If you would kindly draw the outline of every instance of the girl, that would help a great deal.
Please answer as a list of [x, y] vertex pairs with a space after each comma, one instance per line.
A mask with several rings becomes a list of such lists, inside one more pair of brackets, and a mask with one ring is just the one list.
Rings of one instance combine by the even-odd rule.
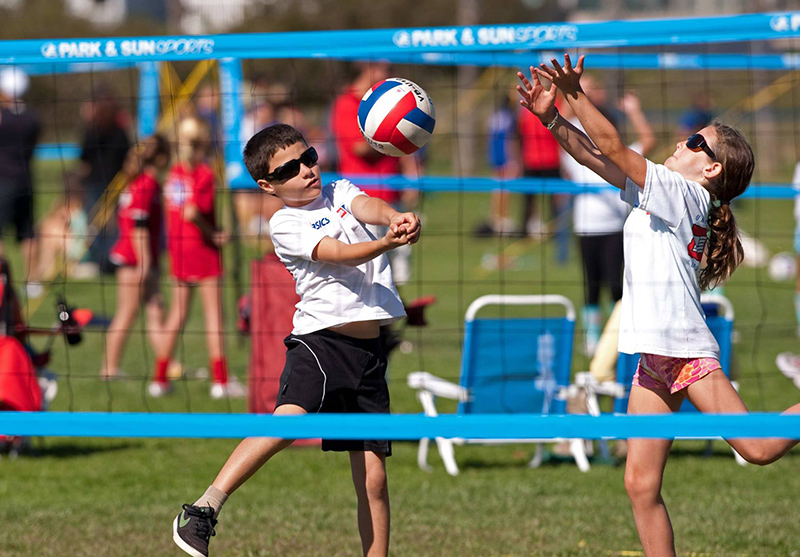
[[157, 175], [169, 165], [169, 144], [163, 136], [156, 134], [132, 149], [127, 158], [124, 169], [128, 175], [134, 177], [119, 199], [118, 220], [119, 238], [110, 251], [109, 259], [116, 265], [117, 291], [116, 311], [106, 335], [106, 350], [101, 371], [102, 379], [112, 379], [119, 375], [118, 367], [126, 339], [142, 304], [145, 308], [147, 334], [154, 351], [158, 352], [163, 316], [162, 299], [159, 290], [159, 259], [162, 215], [161, 190]]
[[37, 234], [38, 242], [38, 277], [45, 282], [52, 282], [63, 267], [65, 275], [74, 278], [82, 278], [79, 262], [87, 247], [85, 238], [89, 235], [87, 215], [83, 203], [83, 195], [80, 176], [77, 172], [69, 171], [64, 174], [64, 192], [53, 204], [38, 226]]
[[206, 338], [212, 373], [211, 397], [218, 398], [229, 396], [244, 397], [243, 387], [238, 382], [229, 382], [226, 361], [224, 354], [222, 306], [220, 283], [222, 273], [220, 248], [227, 239], [225, 233], [217, 229], [214, 209], [215, 181], [213, 170], [205, 161], [210, 142], [210, 133], [207, 125], [197, 118], [187, 118], [179, 123], [177, 131], [177, 162], [173, 165], [165, 185], [165, 200], [167, 219], [167, 243], [173, 281], [170, 311], [164, 324], [163, 337], [153, 379], [148, 390], [150, 396], [159, 397], [172, 390], [166, 373], [178, 338], [187, 318], [193, 286], [199, 287], [205, 315]]
[[[686, 397], [701, 411], [715, 413], [747, 413], [747, 408], [719, 366], [719, 348], [705, 323], [700, 301], [700, 290], [726, 281], [744, 256], [729, 203], [747, 189], [755, 165], [751, 147], [737, 130], [716, 121], [681, 143], [663, 165], [655, 164], [624, 145], [617, 131], [586, 97], [579, 82], [583, 71], [583, 55], [574, 68], [567, 54], [563, 68], [554, 58], [550, 67], [531, 68], [533, 84], [518, 72], [523, 87], [517, 86], [522, 105], [539, 118], [569, 154], [622, 191], [621, 198], [634, 207], [624, 226], [625, 274], [619, 344], [620, 352], [642, 354], [631, 390], [628, 412], [634, 414], [654, 414], [676, 412]], [[630, 498], [639, 535], [647, 556], [675, 556], [673, 532], [661, 492], [663, 474], [672, 441], [660, 439], [629, 439], [625, 485]], [[751, 463], [764, 465], [777, 460], [799, 441], [791, 439], [768, 438], [762, 439], [728, 439], [733, 448]], [[562, 91], [586, 131], [585, 135], [560, 118], [553, 102], [558, 88]], [[553, 82], [549, 92], [540, 84], [539, 75]], [[788, 408], [787, 413], [800, 413], [800, 404]], [[708, 262], [701, 268], [704, 251]]]

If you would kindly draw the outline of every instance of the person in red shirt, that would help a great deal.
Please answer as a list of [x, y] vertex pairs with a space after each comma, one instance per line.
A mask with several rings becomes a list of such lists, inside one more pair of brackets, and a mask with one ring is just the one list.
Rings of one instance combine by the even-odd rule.
[[[384, 155], [372, 148], [364, 139], [359, 129], [357, 115], [360, 102], [365, 93], [376, 83], [390, 77], [390, 63], [382, 61], [356, 62], [357, 74], [334, 101], [331, 111], [331, 132], [335, 140], [336, 151], [339, 173], [346, 177], [365, 175], [375, 175], [379, 177], [376, 184], [356, 184], [370, 196], [382, 199], [401, 212], [417, 205], [418, 191], [410, 189], [400, 191], [384, 187], [380, 178], [401, 174], [414, 179], [419, 175], [417, 167], [418, 158], [414, 156], [394, 157]], [[393, 275], [396, 284], [400, 285], [410, 280], [410, 249], [396, 249], [390, 258]], [[375, 237], [381, 237], [386, 231], [368, 226]]]
[[170, 170], [164, 190], [167, 230], [167, 245], [173, 281], [170, 310], [164, 325], [161, 347], [158, 351], [153, 379], [148, 388], [150, 396], [159, 397], [171, 391], [171, 385], [167, 376], [167, 371], [178, 337], [186, 321], [194, 287], [199, 289], [205, 316], [206, 336], [212, 373], [211, 397], [216, 398], [231, 396], [244, 396], [243, 388], [239, 383], [229, 380], [224, 349], [221, 286], [222, 269], [220, 248], [227, 240], [227, 234], [217, 228], [214, 206], [215, 190], [215, 174], [205, 159], [210, 145], [210, 134], [207, 124], [193, 117], [180, 121], [177, 131], [177, 160]]
[[[518, 112], [518, 134], [520, 141], [520, 152], [523, 174], [524, 178], [560, 178], [560, 158], [559, 145], [546, 128], [527, 110], [521, 109]], [[545, 226], [540, 216], [536, 214], [534, 194], [524, 194], [523, 230], [529, 235], [536, 237], [545, 233]], [[562, 198], [552, 199], [554, 213], [560, 213]]]
[[101, 370], [101, 378], [112, 379], [119, 375], [118, 367], [127, 337], [141, 307], [145, 307], [147, 335], [154, 350], [158, 350], [163, 320], [163, 306], [159, 288], [159, 259], [162, 217], [161, 187], [158, 180], [160, 172], [168, 166], [170, 158], [169, 144], [163, 136], [156, 134], [131, 149], [125, 163], [124, 170], [132, 179], [124, 192], [120, 195], [117, 216], [119, 238], [110, 251], [109, 260], [116, 265], [117, 291], [116, 311], [106, 335], [106, 349]]

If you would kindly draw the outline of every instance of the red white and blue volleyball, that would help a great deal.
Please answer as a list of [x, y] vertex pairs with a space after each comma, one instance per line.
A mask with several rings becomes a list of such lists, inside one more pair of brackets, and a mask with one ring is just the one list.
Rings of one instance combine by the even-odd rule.
[[411, 154], [425, 145], [430, 138], [435, 126], [435, 112], [432, 100], [422, 88], [413, 82], [406, 79], [393, 77], [376, 83], [364, 95], [358, 108], [358, 122], [361, 133], [372, 147], [383, 154], [398, 157]]

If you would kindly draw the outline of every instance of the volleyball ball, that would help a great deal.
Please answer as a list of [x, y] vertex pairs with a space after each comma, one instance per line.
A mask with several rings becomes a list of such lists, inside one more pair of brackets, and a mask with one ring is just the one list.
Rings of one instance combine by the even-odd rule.
[[430, 138], [435, 126], [435, 113], [433, 104], [428, 94], [416, 84], [404, 78], [389, 78], [373, 85], [363, 96], [358, 109], [358, 125], [363, 136], [372, 147], [383, 154], [398, 157], [411, 154], [425, 145]]
[[795, 277], [796, 267], [796, 257], [790, 253], [783, 252], [777, 254], [770, 259], [768, 266], [768, 274], [773, 281], [787, 281], [792, 279]]

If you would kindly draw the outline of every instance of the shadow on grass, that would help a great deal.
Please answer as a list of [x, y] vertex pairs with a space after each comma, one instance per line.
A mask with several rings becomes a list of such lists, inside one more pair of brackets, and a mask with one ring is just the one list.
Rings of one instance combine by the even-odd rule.
[[97, 454], [109, 453], [142, 448], [143, 444], [139, 442], [129, 441], [123, 441], [99, 444], [80, 444], [76, 442], [68, 442], [56, 444], [33, 440], [31, 446], [21, 453], [19, 457], [26, 458], [47, 458], [66, 459], [84, 457]]
[[[699, 459], [704, 462], [733, 462], [733, 451], [728, 446], [715, 443], [712, 447], [707, 447], [701, 442], [694, 446], [683, 446], [673, 447], [670, 456], [670, 460], [680, 460]], [[503, 460], [481, 459], [477, 457], [464, 457], [457, 460], [459, 466], [462, 470], [469, 469], [521, 469], [528, 468], [530, 461], [533, 457], [532, 451], [528, 458], [518, 456], [510, 460]], [[570, 456], [554, 454], [545, 449], [540, 468], [553, 468], [565, 466], [575, 466], [574, 459]], [[598, 453], [588, 459], [592, 466], [617, 467], [625, 467], [625, 457], [619, 457], [608, 459], [602, 458]], [[800, 450], [786, 454], [782, 459], [793, 459], [800, 458]]]

